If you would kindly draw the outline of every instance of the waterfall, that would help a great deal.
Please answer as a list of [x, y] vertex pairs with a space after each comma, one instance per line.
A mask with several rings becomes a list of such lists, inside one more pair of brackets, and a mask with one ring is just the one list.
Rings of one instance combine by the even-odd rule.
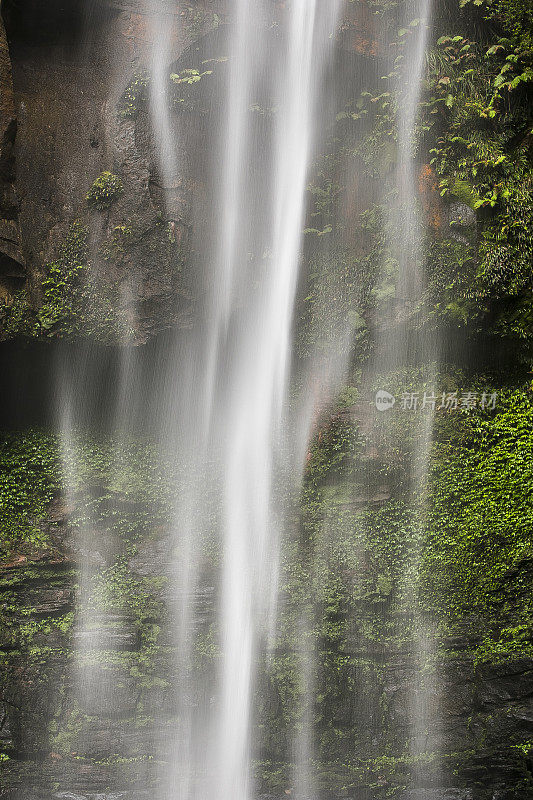
[[[439, 342], [433, 331], [424, 331], [423, 339], [419, 335], [417, 314], [423, 307], [425, 286], [424, 227], [417, 184], [417, 170], [421, 167], [416, 155], [420, 134], [417, 127], [425, 68], [425, 57], [431, 20], [432, 0], [417, 0], [406, 4], [400, 21], [405, 36], [401, 56], [394, 67], [399, 71], [396, 79], [397, 105], [396, 119], [397, 143], [397, 161], [394, 179], [395, 202], [390, 205], [386, 223], [392, 237], [390, 245], [398, 264], [395, 292], [395, 309], [391, 314], [392, 324], [385, 324], [378, 339], [373, 368], [378, 375], [386, 376], [397, 371], [406, 375], [421, 368], [423, 384], [430, 394], [437, 391]], [[432, 624], [420, 611], [418, 592], [424, 528], [427, 512], [425, 496], [427, 487], [435, 409], [427, 408], [411, 425], [413, 441], [406, 483], [409, 492], [410, 522], [414, 530], [414, 540], [403, 564], [403, 588], [412, 618], [412, 667], [414, 678], [407, 704], [409, 720], [409, 754], [413, 761], [413, 791], [424, 791], [424, 757], [427, 752], [439, 753], [441, 742], [429, 734], [438, 717], [440, 704], [436, 671], [435, 636]], [[409, 391], [407, 385], [399, 390]]]
[[399, 87], [399, 103], [397, 119], [398, 155], [397, 178], [399, 219], [394, 221], [402, 246], [399, 258], [398, 291], [400, 299], [409, 305], [419, 301], [423, 285], [422, 244], [422, 229], [419, 217], [415, 167], [416, 163], [416, 128], [424, 69], [431, 0], [420, 0], [419, 2], [409, 3], [404, 11], [403, 24], [417, 23], [411, 27], [410, 39], [406, 42], [400, 70]]
[[[425, 283], [423, 228], [416, 181], [417, 124], [431, 11], [431, 0], [420, 0], [406, 6], [410, 19], [404, 18], [404, 24], [414, 29], [410, 41], [406, 42], [403, 62], [400, 71], [399, 102], [397, 118], [398, 152], [397, 180], [398, 198], [397, 208], [392, 214], [392, 227], [401, 243], [396, 291], [404, 314], [414, 314], [422, 302]], [[423, 497], [426, 489], [435, 412], [429, 410], [415, 424], [415, 441], [410, 468], [411, 498], [414, 507], [413, 522], [416, 540], [412, 551], [404, 567], [405, 573], [406, 592], [412, 599], [414, 626], [413, 662], [416, 679], [410, 702], [411, 745], [410, 752], [417, 766], [413, 769], [415, 788], [423, 788], [424, 770], [417, 762], [426, 751], [439, 752], [440, 741], [430, 742], [428, 729], [438, 716], [439, 701], [435, 670], [434, 634], [428, 621], [421, 616], [418, 607], [418, 583], [424, 522], [427, 511]], [[401, 366], [409, 360], [426, 368], [425, 380], [431, 391], [436, 392], [438, 346], [435, 337], [430, 333], [423, 342], [408, 343], [412, 322], [406, 326], [406, 333], [396, 341], [397, 366]]]
[[[232, 6], [227, 48], [227, 76], [216, 140], [218, 154], [212, 176], [219, 224], [212, 225], [210, 261], [198, 327], [186, 341], [175, 344], [176, 380], [171, 380], [167, 411], [170, 420], [160, 433], [162, 442], [172, 440], [180, 456], [183, 484], [176, 488], [175, 541], [179, 561], [174, 572], [175, 639], [179, 656], [176, 674], [176, 702], [181, 719], [175, 734], [174, 764], [166, 778], [165, 796], [243, 798], [250, 796], [251, 724], [255, 713], [252, 700], [256, 663], [275, 629], [279, 543], [285, 515], [283, 486], [299, 482], [291, 472], [296, 446], [289, 423], [289, 390], [295, 297], [300, 263], [306, 201], [305, 192], [311, 156], [318, 137], [322, 83], [334, 51], [335, 32], [341, 3], [295, 0], [279, 10], [264, 0], [237, 0]], [[221, 570], [215, 581], [220, 653], [219, 670], [209, 687], [200, 688], [192, 673], [191, 655], [198, 622], [196, 610], [202, 583], [200, 543], [210, 527], [201, 507], [205, 500], [206, 482], [214, 489]], [[168, 122], [158, 98], [164, 98], [169, 77], [158, 69], [152, 72], [151, 109], [159, 136], [160, 160], [164, 166]], [[259, 121], [253, 107], [262, 101], [268, 104]], [[154, 63], [161, 64], [161, 40], [157, 37]], [[297, 468], [303, 470], [303, 452]]]
[[[333, 402], [348, 375], [352, 326], [344, 320], [296, 366], [294, 339], [311, 166], [332, 120], [328, 118], [327, 77], [334, 70], [343, 0], [293, 0], [280, 4], [265, 0], [234, 0], [230, 5], [229, 25], [219, 36], [219, 105], [208, 113], [213, 125], [204, 167], [208, 214], [194, 232], [197, 257], [195, 321], [188, 330], [171, 333], [165, 341], [165, 357], [153, 367], [153, 385], [148, 386], [131, 352], [123, 353], [114, 419], [111, 473], [120, 471], [130, 419], [150, 417], [161, 461], [173, 476], [172, 522], [166, 562], [169, 587], [164, 597], [171, 624], [171, 686], [167, 695], [168, 714], [162, 713], [166, 741], [159, 746], [158, 800], [246, 800], [254, 795], [252, 762], [258, 747], [252, 733], [259, 713], [254, 703], [258, 661], [267, 660], [275, 642], [280, 602], [281, 543], [290, 536], [290, 503], [300, 489], [309, 445], [321, 412]], [[408, 310], [418, 303], [423, 290], [422, 229], [417, 210], [413, 140], [422, 79], [429, 0], [422, 0], [411, 13], [420, 20], [406, 49], [404, 62], [397, 127], [398, 158], [395, 182], [399, 201], [387, 220], [404, 248], [398, 257], [396, 296]], [[148, 110], [167, 223], [174, 224], [177, 196], [190, 177], [181, 158], [186, 127], [170, 112], [173, 50], [169, 19], [173, 4], [146, 0], [146, 13], [152, 27]], [[298, 633], [300, 728], [292, 733], [294, 795], [301, 800], [317, 796], [310, 769], [315, 755], [313, 708], [318, 650], [312, 642], [313, 612], [302, 609]], [[85, 421], [89, 381], [80, 364], [80, 373], [61, 374], [60, 424], [66, 487], [80, 484], [75, 426]], [[79, 542], [81, 571], [77, 636], [80, 663], [91, 647], [97, 647], [106, 621], [93, 596], [93, 564], [87, 565]], [[369, 393], [377, 376], [401, 366], [413, 355], [409, 327], [400, 318], [401, 332], [381, 325], [371, 366], [363, 380], [363, 391]], [[195, 648], [208, 614], [215, 618], [215, 670], [200, 676], [195, 663]], [[431, 426], [429, 416], [421, 427], [410, 476], [413, 496], [426, 481]], [[432, 695], [420, 690], [411, 700], [413, 755], [420, 755]], [[98, 694], [98, 672], [90, 666], [77, 677], [87, 704]], [[432, 646], [420, 620], [415, 667], [421, 675]], [[418, 356], [434, 362], [437, 353], [428, 344]], [[406, 577], [417, 570], [416, 555], [405, 567]], [[331, 516], [324, 523], [323, 538], [338, 521]], [[318, 581], [314, 562], [309, 570], [311, 587]], [[90, 518], [80, 530], [80, 539], [95, 522]], [[318, 563], [324, 543], [317, 543], [314, 558]], [[332, 312], [337, 292], [329, 290]]]

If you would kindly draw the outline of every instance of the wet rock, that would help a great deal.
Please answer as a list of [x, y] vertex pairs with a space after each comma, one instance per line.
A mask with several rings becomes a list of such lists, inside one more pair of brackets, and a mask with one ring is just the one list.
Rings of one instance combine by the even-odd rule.
[[446, 210], [447, 218], [449, 226], [449, 235], [451, 239], [467, 244], [471, 243], [475, 236], [477, 220], [475, 211], [469, 206], [462, 202], [454, 202], [449, 205]]
[[415, 789], [401, 796], [403, 800], [473, 800], [473, 791], [470, 789], [448, 788], [426, 788], [422, 789]]
[[481, 676], [481, 681], [478, 688], [481, 703], [488, 706], [497, 703], [514, 700], [519, 700], [525, 697], [533, 696], [533, 661], [528, 659], [521, 660], [507, 665], [499, 665], [493, 668], [485, 667], [480, 670]]
[[17, 118], [13, 91], [11, 58], [3, 20], [0, 13], [0, 296], [9, 303], [10, 294], [26, 276], [25, 261], [22, 251], [20, 229], [18, 219], [18, 201], [14, 184], [16, 175], [15, 166], [15, 142], [17, 131]]
[[139, 635], [137, 631], [118, 628], [114, 629], [110, 627], [101, 626], [100, 628], [74, 631], [73, 640], [74, 646], [83, 652], [92, 651], [112, 651], [116, 652], [137, 650], [139, 646]]
[[[44, 16], [41, 5], [30, 1], [10, 4], [7, 14], [8, 44], [2, 24], [0, 33], [0, 299], [7, 300], [29, 275], [28, 312], [33, 320], [43, 300], [42, 279], [51, 263], [55, 263], [75, 219], [89, 230], [89, 248], [98, 302], [115, 310], [114, 326], [100, 330], [95, 326], [87, 331], [95, 337], [130, 335], [140, 343], [176, 322], [185, 324], [190, 318], [191, 299], [182, 286], [182, 265], [187, 256], [187, 223], [179, 209], [168, 216], [164, 200], [151, 192], [157, 171], [153, 140], [144, 138], [136, 120], [121, 116], [118, 103], [132, 76], [147, 67], [154, 30], [144, 4], [137, 1], [119, 3], [103, 0], [91, 12], [91, 39], [85, 55], [80, 55], [80, 32], [86, 23], [83, 3], [71, 3], [67, 10], [53, 2]], [[121, 199], [105, 212], [90, 210], [85, 199], [93, 182], [106, 170], [116, 174], [125, 187]], [[177, 4], [171, 35], [174, 50], [169, 62], [191, 44], [193, 32], [183, 25], [182, 12], [186, 14], [188, 7]], [[17, 194], [24, 197], [20, 212]]]
[[451, 226], [459, 226], [463, 228], [470, 228], [476, 225], [477, 218], [474, 210], [464, 203], [460, 202], [455, 202], [450, 204], [448, 208], [449, 222]]

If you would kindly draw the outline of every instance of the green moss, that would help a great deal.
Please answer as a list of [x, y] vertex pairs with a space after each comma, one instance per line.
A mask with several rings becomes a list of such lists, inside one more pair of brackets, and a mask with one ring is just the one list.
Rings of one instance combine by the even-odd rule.
[[533, 520], [533, 400], [531, 388], [503, 392], [496, 413], [473, 411], [463, 415], [462, 424], [451, 428], [443, 420], [441, 437], [437, 444], [432, 471], [427, 538], [422, 567], [423, 599], [438, 614], [442, 614], [453, 623], [472, 618], [482, 638], [480, 650], [487, 658], [491, 652], [510, 655], [531, 654], [533, 641], [533, 547], [530, 536]]
[[356, 468], [356, 459], [362, 448], [362, 443], [357, 426], [348, 418], [333, 415], [328, 424], [321, 428], [320, 432], [311, 445], [309, 452], [308, 468], [306, 474], [306, 487], [311, 486], [317, 488], [323, 486], [326, 481], [330, 483], [340, 476], [343, 482], [353, 475]]
[[300, 353], [305, 357], [311, 353], [323, 352], [326, 357], [333, 342], [345, 342], [344, 347], [347, 359], [352, 337], [362, 341], [367, 332], [363, 314], [368, 304], [369, 293], [377, 270], [377, 255], [370, 246], [370, 254], [362, 258], [356, 258], [346, 252], [334, 251], [315, 256], [311, 262], [305, 291], [306, 295], [302, 303], [298, 335], [298, 345]]
[[[279, 638], [268, 662], [262, 665], [257, 690], [263, 759], [256, 767], [261, 784], [272, 789], [291, 786], [291, 765], [287, 755], [294, 732], [302, 726], [306, 694], [301, 678], [302, 653], [316, 653], [313, 715], [317, 750], [313, 770], [317, 785], [349, 794], [366, 786], [383, 799], [411, 783], [413, 772], [423, 769], [430, 775], [438, 762], [431, 752], [413, 758], [392, 724], [382, 653], [403, 658], [414, 640], [413, 593], [405, 587], [414, 577], [405, 571], [423, 542], [421, 612], [435, 614], [449, 632], [473, 616], [481, 639], [478, 649], [462, 656], [473, 659], [510, 659], [531, 652], [531, 574], [527, 565], [533, 474], [533, 399], [527, 386], [522, 391], [506, 392], [494, 415], [478, 412], [441, 416], [431, 482], [433, 512], [422, 532], [419, 505], [407, 503], [403, 485], [398, 483], [398, 497], [377, 507], [357, 500], [362, 490], [358, 476], [365, 455], [362, 436], [344, 411], [313, 441], [301, 503], [300, 537], [292, 537], [284, 553], [281, 576], [282, 607], [279, 620]], [[158, 454], [143, 440], [122, 441], [119, 457], [114, 441], [78, 435], [73, 451], [63, 457], [76, 463], [76, 482], [71, 488], [77, 500], [70, 524], [83, 526], [92, 519], [101, 535], [112, 530], [124, 544], [111, 565], [95, 576], [91, 601], [100, 615], [123, 615], [139, 633], [138, 650], [123, 652], [95, 649], [85, 655], [83, 667], [96, 667], [120, 683], [126, 677], [134, 683], [138, 698], [138, 724], [148, 724], [143, 704], [152, 691], [168, 691], [166, 671], [173, 649], [159, 644], [167, 616], [158, 596], [162, 578], [143, 579], [130, 568], [136, 549], [171, 519], [174, 478], [171, 471], [157, 472]], [[29, 496], [41, 494], [36, 509], [42, 511], [53, 494], [58, 452], [35, 434], [16, 435], [2, 469], [18, 484], [21, 475], [28, 475], [21, 502], [26, 509]], [[24, 636], [18, 640], [33, 664], [43, 669], [57, 650], [48, 645], [52, 633], [67, 637], [73, 620], [69, 614], [52, 621], [36, 621], [29, 607], [17, 624]], [[207, 679], [215, 672], [219, 656], [215, 627], [204, 630], [196, 643], [193, 670], [201, 669]], [[91, 720], [76, 715], [53, 730], [52, 750], [66, 755], [76, 749], [77, 736]], [[356, 724], [362, 686], [366, 699], [379, 716], [380, 741], [374, 745], [366, 727]], [[17, 614], [15, 584], [2, 599], [10, 613]], [[116, 764], [148, 758], [150, 754], [116, 755], [109, 757]], [[340, 406], [348, 407], [358, 396], [353, 387], [341, 393]], [[448, 759], [458, 769], [472, 757], [465, 751]], [[386, 453], [400, 446], [396, 431], [388, 442], [381, 438]]]
[[199, 8], [196, 6], [187, 6], [183, 13], [184, 20], [189, 32], [195, 39], [200, 37], [204, 33], [218, 28], [221, 23], [219, 15], [207, 9]]
[[105, 342], [123, 340], [131, 333], [130, 327], [123, 311], [117, 309], [117, 289], [91, 274], [89, 269], [88, 230], [80, 221], [74, 221], [69, 229], [65, 241], [59, 250], [57, 259], [46, 265], [42, 286], [43, 299], [32, 332], [32, 336], [61, 337], [70, 337], [79, 335]]
[[70, 756], [72, 752], [77, 749], [78, 741], [78, 737], [82, 734], [84, 726], [90, 718], [81, 712], [78, 704], [75, 701], [67, 712], [66, 717], [52, 720], [50, 724], [50, 737], [49, 741], [52, 751], [64, 757]]
[[452, 182], [449, 188], [449, 192], [460, 201], [472, 209], [475, 209], [478, 198], [472, 185], [467, 180], [456, 178]]
[[83, 276], [87, 268], [87, 249], [88, 229], [77, 220], [70, 227], [65, 241], [60, 249], [57, 260], [47, 265], [45, 276], [42, 283], [43, 301], [38, 313], [36, 333], [48, 335], [73, 333], [81, 323], [81, 315], [84, 299]]
[[7, 557], [11, 551], [23, 552], [29, 549], [46, 547], [49, 543], [48, 533], [42, 527], [49, 505], [59, 491], [60, 483], [60, 464], [57, 438], [51, 435], [37, 430], [25, 432], [5, 434], [0, 445], [0, 557]]
[[[90, 272], [88, 240], [88, 228], [77, 219], [70, 226], [55, 259], [44, 266], [44, 274], [41, 284], [41, 303], [37, 311], [32, 308], [25, 289], [17, 292], [10, 303], [0, 309], [0, 320], [3, 324], [3, 338], [22, 336], [31, 338], [87, 336], [103, 342], [122, 340], [131, 335], [131, 329], [125, 313], [117, 308], [117, 289]], [[133, 244], [137, 236], [131, 227], [123, 225], [115, 228], [111, 242], [104, 253], [104, 257], [117, 257]], [[117, 183], [104, 181], [105, 185], [91, 189], [94, 204], [102, 207], [117, 198]]]
[[427, 250], [427, 295], [431, 306], [430, 317], [440, 321], [445, 320], [459, 326], [465, 326], [477, 312], [475, 299], [470, 295], [470, 288], [476, 272], [476, 252], [473, 244], [448, 238], [437, 238], [429, 243]]
[[[90, 522], [113, 530], [133, 547], [139, 536], [161, 528], [170, 518], [173, 506], [173, 473], [159, 463], [151, 443], [141, 439], [122, 440], [120, 450], [116, 449], [113, 439], [103, 440], [90, 435], [76, 435], [70, 447], [61, 449], [58, 435], [44, 431], [29, 430], [5, 434], [0, 445], [0, 473], [1, 545], [4, 553], [27, 546], [44, 546], [50, 541], [43, 526], [51, 501], [65, 490], [64, 474], [75, 474], [75, 479], [69, 490], [77, 495], [79, 501], [71, 515], [70, 524], [78, 528]], [[161, 582], [154, 579], [154, 592]]]
[[123, 184], [119, 177], [108, 171], [104, 171], [94, 182], [86, 196], [87, 203], [90, 207], [100, 211], [105, 210], [118, 200], [124, 191]]
[[[136, 573], [133, 563], [139, 540], [145, 545], [170, 523], [175, 479], [172, 469], [162, 465], [154, 447], [144, 439], [121, 440], [119, 449], [115, 441], [79, 433], [73, 434], [70, 448], [63, 443], [60, 460], [58, 436], [37, 431], [8, 434], [0, 449], [0, 499], [2, 514], [1, 559], [16, 563], [10, 570], [0, 570], [0, 603], [2, 607], [0, 667], [3, 688], [17, 686], [21, 670], [43, 708], [39, 707], [39, 720], [54, 715], [41, 731], [34, 734], [42, 747], [65, 757], [82, 758], [83, 735], [95, 719], [80, 710], [68, 689], [65, 671], [74, 660], [77, 668], [95, 670], [119, 688], [134, 687], [139, 716], [126, 721], [127, 725], [148, 724], [143, 705], [149, 706], [152, 691], [167, 692], [170, 686], [165, 676], [172, 662], [172, 647], [160, 645], [162, 626], [169, 624], [160, 594], [167, 579], [157, 576], [146, 579]], [[84, 579], [91, 582], [87, 611], [95, 615], [94, 629], [104, 633], [103, 647], [94, 646], [82, 654], [74, 648], [70, 638], [74, 624], [74, 612], [50, 614], [40, 606], [42, 592], [57, 589], [66, 604], [79, 575], [70, 565], [57, 563], [66, 542], [60, 541], [67, 528], [45, 521], [49, 505], [61, 490], [69, 489], [68, 528], [70, 536], [96, 537], [112, 543], [116, 550], [105, 551], [109, 566]], [[124, 631], [124, 625], [131, 634], [132, 650], [107, 649], [115, 631]], [[109, 762], [130, 764], [130, 754], [117, 754]], [[150, 760], [150, 755], [135, 751], [131, 761]], [[66, 488], [64, 475], [77, 476]], [[17, 556], [28, 553], [27, 563]]]

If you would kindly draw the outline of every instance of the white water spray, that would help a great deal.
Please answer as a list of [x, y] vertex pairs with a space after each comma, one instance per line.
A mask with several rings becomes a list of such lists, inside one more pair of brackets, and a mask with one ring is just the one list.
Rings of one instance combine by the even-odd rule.
[[[171, 729], [173, 762], [162, 767], [160, 800], [245, 800], [254, 794], [251, 773], [254, 682], [258, 657], [266, 648], [275, 625], [278, 597], [279, 546], [286, 513], [281, 486], [297, 486], [317, 409], [333, 398], [346, 369], [349, 331], [341, 331], [326, 356], [311, 355], [296, 408], [289, 413], [295, 300], [300, 266], [309, 165], [323, 125], [319, 103], [325, 75], [331, 63], [342, 0], [292, 0], [280, 9], [268, 0], [235, 0], [227, 44], [227, 85], [215, 137], [218, 155], [210, 186], [219, 203], [205, 239], [214, 242], [205, 271], [208, 278], [195, 329], [174, 343], [173, 375], [164, 376], [159, 427], [162, 449], [172, 452], [179, 467], [169, 569], [172, 590], [167, 604], [173, 620], [176, 657], [170, 701], [178, 719]], [[398, 120], [399, 153], [398, 184], [401, 204], [410, 209], [402, 224], [405, 253], [400, 262], [399, 295], [415, 301], [420, 290], [420, 225], [416, 218], [415, 177], [412, 156], [413, 133], [419, 96], [425, 39], [420, 35], [410, 57], [410, 84]], [[179, 163], [178, 125], [169, 112], [169, 84], [172, 56], [167, 20], [169, 6], [160, 11], [155, 0], [146, 9], [154, 21], [155, 41], [151, 60], [150, 111], [163, 188], [175, 187], [183, 165]], [[303, 798], [315, 794], [308, 772], [313, 756], [312, 703], [315, 650], [307, 642], [312, 621], [304, 619], [301, 652], [304, 692], [302, 733], [294, 741], [296, 793]], [[204, 601], [218, 608], [218, 673], [207, 678], [196, 676], [193, 653]], [[205, 590], [203, 544], [214, 528], [217, 542], [217, 567], [207, 594]], [[136, 378], [129, 376], [117, 414], [123, 415]], [[68, 446], [71, 424], [65, 410], [62, 435]], [[406, 343], [398, 339], [391, 350], [405, 355]], [[427, 447], [430, 435], [424, 432], [421, 448]], [[425, 710], [420, 706], [418, 712], [423, 726]], [[336, 343], [343, 355], [334, 355]]]
[[[304, 224], [306, 182], [314, 140], [319, 129], [318, 95], [331, 56], [340, 1], [294, 0], [281, 12], [264, 0], [238, 0], [234, 5], [229, 38], [227, 94], [220, 129], [220, 155], [213, 181], [219, 201], [219, 224], [214, 237], [213, 264], [199, 332], [191, 337], [190, 349], [176, 348], [176, 369], [182, 384], [178, 395], [169, 400], [170, 415], [179, 417], [180, 462], [186, 466], [187, 486], [179, 486], [175, 533], [179, 565], [176, 574], [176, 639], [180, 662], [176, 701], [182, 720], [176, 735], [175, 763], [169, 773], [165, 795], [182, 798], [211, 797], [245, 800], [250, 794], [251, 731], [255, 666], [260, 647], [268, 638], [276, 613], [278, 548], [284, 511], [276, 489], [289, 478], [292, 444], [288, 427], [293, 315]], [[208, 475], [219, 501], [220, 573], [218, 579], [220, 670], [214, 686], [198, 700], [198, 687], [190, 677], [192, 644], [196, 625], [195, 608], [200, 587], [201, 540], [207, 531], [200, 507]], [[160, 159], [164, 162], [168, 123], [158, 101], [151, 104], [155, 130], [160, 130]], [[271, 105], [267, 122], [261, 131], [253, 109], [261, 96]], [[164, 97], [165, 73], [156, 70], [152, 96]], [[268, 162], [268, 182], [261, 184], [262, 162]], [[274, 24], [280, 29], [275, 36], [268, 28]], [[274, 53], [266, 46], [270, 39]]]

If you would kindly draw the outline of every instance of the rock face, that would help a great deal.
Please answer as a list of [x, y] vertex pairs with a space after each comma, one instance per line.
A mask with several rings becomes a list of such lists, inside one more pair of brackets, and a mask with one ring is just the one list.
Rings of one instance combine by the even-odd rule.
[[[27, 558], [1, 568], [0, 583], [4, 600], [9, 596], [11, 611], [5, 616], [0, 650], [3, 666], [1, 693], [0, 741], [10, 760], [3, 764], [0, 797], [12, 800], [49, 800], [53, 798], [142, 797], [157, 785], [157, 760], [170, 755], [173, 719], [169, 704], [169, 635], [160, 612], [140, 625], [132, 613], [107, 614], [92, 630], [78, 630], [73, 639], [70, 627], [56, 624], [74, 609], [73, 584], [76, 580], [70, 555], [57, 551], [34, 560]], [[336, 723], [349, 737], [352, 730], [368, 740], [357, 751], [345, 755], [359, 760], [359, 771], [349, 777], [351, 789], [341, 789], [347, 778], [338, 762], [320, 775], [322, 796], [382, 799], [392, 791], [404, 800], [513, 800], [531, 797], [531, 761], [517, 748], [505, 749], [507, 738], [520, 734], [527, 743], [533, 726], [533, 658], [495, 666], [475, 667], [471, 655], [472, 640], [448, 642], [449, 651], [439, 669], [439, 715], [426, 732], [428, 744], [438, 740], [445, 757], [436, 774], [431, 761], [424, 767], [427, 786], [422, 790], [402, 793], [401, 784], [408, 781], [411, 767], [400, 764], [394, 768], [380, 757], [383, 726], [394, 741], [403, 739], [408, 725], [407, 700], [416, 682], [412, 652], [361, 647], [347, 656], [366, 665], [359, 678], [366, 697], [343, 696], [335, 713]], [[78, 694], [73, 696], [72, 649], [81, 646], [101, 660], [101, 672], [89, 668], [83, 681], [89, 704]], [[261, 703], [270, 709], [267, 735], [276, 738], [284, 727], [283, 706], [275, 691], [263, 685]], [[153, 548], [145, 548], [130, 562], [129, 573], [133, 578], [154, 571]], [[144, 640], [155, 623], [164, 627], [158, 634], [157, 646], [147, 652]], [[37, 627], [30, 644], [21, 642], [17, 629], [33, 624]], [[151, 659], [147, 677], [132, 668], [140, 656]], [[266, 789], [270, 798], [285, 796], [281, 789]], [[163, 538], [158, 546], [169, 552]]]
[[[88, 20], [84, 3], [73, 3], [67, 14], [60, 3], [50, 3], [45, 13], [40, 5], [29, 0], [8, 6], [5, 12], [9, 49], [3, 26], [0, 30], [0, 66], [2, 86], [0, 174], [0, 240], [4, 257], [2, 271], [11, 281], [4, 291], [9, 307], [24, 287], [32, 336], [58, 335], [61, 325], [49, 326], [38, 310], [49, 302], [43, 282], [62, 252], [73, 222], [84, 226], [88, 232], [87, 271], [97, 300], [112, 307], [118, 322], [112, 330], [93, 331], [88, 321], [86, 334], [116, 339], [126, 335], [135, 342], [145, 341], [162, 328], [189, 321], [192, 298], [183, 269], [188, 259], [191, 189], [183, 173], [166, 186], [147, 121], [145, 75], [152, 63], [152, 44], [160, 33], [146, 3], [95, 3]], [[169, 87], [172, 63], [196, 40], [220, 23], [214, 3], [193, 8], [185, 2], [170, 13], [166, 30]], [[124, 189], [104, 204], [87, 202], [87, 195], [100, 175], [115, 175]], [[4, 336], [27, 332], [6, 324]]]
[[[90, 12], [77, 0], [66, 11], [59, 0], [48, 3], [46, 11], [34, 0], [5, 4], [4, 14], [10, 50], [2, 37], [2, 94], [1, 125], [6, 145], [1, 155], [3, 190], [7, 205], [0, 226], [6, 261], [5, 308], [0, 309], [0, 338], [9, 339], [19, 335], [41, 338], [82, 334], [105, 342], [128, 341], [141, 344], [171, 326], [188, 326], [203, 293], [202, 271], [209, 258], [209, 222], [219, 211], [209, 204], [208, 170], [215, 153], [213, 110], [223, 95], [216, 92], [225, 69], [224, 35], [225, 3], [220, 0], [174, 3], [162, 31], [144, 0], [98, 0]], [[342, 35], [343, 52], [351, 58], [374, 58], [383, 47], [370, 8], [364, 3], [350, 9]], [[153, 131], [149, 106], [161, 89], [150, 95], [150, 74], [154, 68], [154, 41], [164, 53], [168, 119], [176, 143], [161, 161], [157, 145], [161, 131]], [[192, 67], [204, 71], [199, 54], [211, 62], [208, 79], [177, 96], [169, 74]], [[120, 182], [121, 190], [104, 202], [88, 200], [98, 182], [104, 192], [105, 177]], [[72, 225], [86, 238], [73, 266], [67, 255], [72, 248]], [[59, 288], [54, 281], [59, 273], [65, 281]], [[208, 103], [192, 97], [206, 92]], [[170, 162], [177, 164], [173, 174], [167, 169]], [[284, 2], [273, 6], [283, 14]], [[77, 320], [67, 319], [69, 308]]]
[[18, 220], [19, 206], [14, 184], [16, 177], [14, 148], [17, 129], [17, 120], [13, 90], [11, 63], [9, 48], [3, 21], [0, 15], [0, 297], [4, 302], [10, 292], [25, 276], [24, 258], [22, 253]]
[[[174, 555], [165, 484], [141, 446], [119, 491], [106, 469], [106, 445], [92, 443], [84, 481], [66, 501], [57, 494], [28, 544], [15, 546], [0, 564], [0, 599], [3, 609], [0, 631], [1, 694], [0, 741], [4, 755], [0, 797], [15, 800], [145, 798], [160, 784], [162, 767], [170, 762], [180, 714], [172, 693], [176, 653], [172, 631], [169, 581]], [[395, 579], [388, 574], [387, 557], [369, 544], [349, 563], [331, 567], [324, 579], [328, 601], [317, 642], [318, 659], [315, 716], [317, 749], [316, 784], [321, 797], [384, 800], [392, 795], [408, 800], [525, 800], [532, 796], [532, 763], [528, 754], [533, 722], [533, 658], [520, 655], [482, 663], [476, 657], [479, 635], [471, 620], [465, 620], [464, 632], [436, 639], [436, 658], [421, 672], [420, 657], [410, 632], [426, 620], [394, 606]], [[258, 776], [264, 797], [282, 799], [291, 788], [291, 744], [294, 727], [294, 641], [289, 635], [272, 655], [272, 665], [260, 665], [256, 704], [259, 714], [254, 740], [260, 742]], [[212, 635], [215, 616], [213, 569], [208, 558], [203, 566], [204, 581], [197, 598], [199, 644], [194, 658], [195, 680], [208, 686], [218, 658]], [[342, 482], [336, 481], [345, 513], [366, 508], [378, 515], [386, 510], [391, 491], [378, 484], [345, 497]], [[79, 617], [80, 565], [94, 576], [99, 605], [89, 618]], [[423, 760], [410, 759], [407, 743], [412, 737], [413, 702], [422, 716]], [[355, 406], [340, 414], [343, 426], [351, 419], [370, 434], [372, 422], [367, 407]], [[288, 585], [283, 631], [295, 626], [290, 611], [299, 588]], [[43, 464], [42, 445], [32, 437], [29, 458]], [[344, 588], [357, 592], [348, 612]], [[45, 480], [42, 467], [36, 472], [37, 492]], [[323, 429], [322, 446], [328, 452], [328, 427]], [[376, 450], [368, 449], [362, 458], [376, 460]], [[4, 473], [9, 475], [9, 462], [3, 454]]]

